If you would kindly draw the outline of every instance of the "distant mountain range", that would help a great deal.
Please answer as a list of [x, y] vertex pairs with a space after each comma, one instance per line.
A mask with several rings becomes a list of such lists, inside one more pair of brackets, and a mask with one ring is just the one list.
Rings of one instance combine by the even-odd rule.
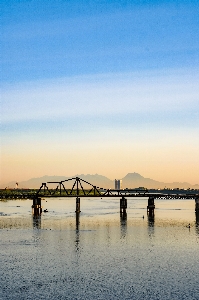
[[123, 187], [124, 188], [128, 187], [129, 188], [133, 187], [134, 188], [138, 187], [153, 188], [157, 189], [160, 188], [180, 188], [185, 189], [189, 188], [194, 189], [199, 189], [199, 184], [191, 185], [190, 183], [184, 182], [176, 182], [170, 183], [160, 182], [149, 178], [145, 178], [139, 174], [134, 172], [135, 173], [129, 173], [122, 179]]
[[[88, 175], [80, 174], [68, 177], [60, 176], [50, 176], [46, 175], [42, 177], [34, 178], [24, 181], [18, 182], [18, 188], [34, 188], [38, 189], [43, 182], [47, 182], [52, 181], [57, 182], [68, 179], [74, 177], [78, 177], [88, 182], [101, 188], [114, 188], [114, 180], [111, 180], [105, 176], [96, 174], [94, 175], [86, 174]], [[152, 188], [158, 189], [159, 188], [175, 188], [188, 189], [186, 188], [195, 189], [199, 189], [199, 184], [192, 185], [186, 182], [177, 182], [169, 183], [161, 182], [148, 178], [146, 178], [137, 173], [128, 173], [122, 180], [122, 188], [135, 188], [144, 187], [149, 189]], [[5, 185], [1, 186], [1, 188], [9, 187], [10, 188], [14, 188], [17, 183], [13, 181], [8, 183]]]

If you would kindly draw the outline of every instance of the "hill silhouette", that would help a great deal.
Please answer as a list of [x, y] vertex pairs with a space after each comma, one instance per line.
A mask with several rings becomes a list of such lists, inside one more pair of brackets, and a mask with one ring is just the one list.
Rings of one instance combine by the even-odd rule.
[[[50, 176], [46, 175], [41, 177], [36, 178], [32, 178], [26, 181], [20, 181], [18, 187], [21, 188], [33, 188], [38, 189], [43, 182], [47, 182], [51, 181], [58, 182], [74, 177], [79, 177], [84, 180], [100, 188], [114, 188], [114, 180], [109, 179], [105, 176], [97, 174], [78, 174], [69, 177], [63, 176]], [[143, 187], [148, 189], [153, 188], [157, 189], [160, 188], [169, 188], [174, 189], [172, 188], [189, 189], [187, 188], [194, 189], [199, 189], [199, 184], [192, 185], [186, 182], [177, 182], [167, 183], [158, 181], [148, 178], [146, 178], [139, 174], [140, 173], [128, 173], [125, 177], [121, 178], [122, 180], [122, 188], [134, 188]], [[9, 187], [14, 189], [16, 182], [13, 181], [1, 186], [1, 188]]]
[[133, 172], [135, 173], [129, 173], [122, 179], [123, 181], [123, 188], [129, 188], [144, 187], [149, 189], [152, 188], [158, 189], [161, 188], [169, 188], [173, 189], [175, 188], [186, 189], [191, 188], [195, 189], [199, 189], [199, 184], [191, 185], [190, 183], [186, 182], [177, 182], [167, 183], [158, 181], [148, 178], [146, 178], [137, 173]]

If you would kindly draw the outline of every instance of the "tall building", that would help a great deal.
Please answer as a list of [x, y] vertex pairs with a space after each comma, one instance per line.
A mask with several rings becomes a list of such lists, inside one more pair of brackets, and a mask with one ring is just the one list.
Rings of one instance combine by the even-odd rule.
[[115, 179], [115, 188], [116, 190], [121, 189], [122, 189], [122, 180], [119, 180]]

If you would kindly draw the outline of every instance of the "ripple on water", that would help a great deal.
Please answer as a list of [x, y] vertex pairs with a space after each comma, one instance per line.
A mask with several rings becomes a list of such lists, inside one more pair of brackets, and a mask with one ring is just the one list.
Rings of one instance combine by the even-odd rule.
[[[73, 210], [73, 201], [68, 212], [60, 209], [59, 204], [55, 214], [51, 213], [52, 203], [48, 203], [49, 214], [44, 215], [40, 218], [33, 218], [31, 214], [24, 215], [24, 209], [29, 209], [25, 202], [25, 207], [15, 208], [23, 211], [14, 217], [15, 210], [11, 211], [11, 216], [1, 216], [0, 221], [1, 248], [0, 246], [1, 264], [0, 278], [1, 282], [0, 299], [129, 299], [191, 299], [197, 299], [199, 292], [198, 280], [199, 274], [198, 262], [199, 258], [199, 229], [194, 212], [186, 211], [187, 215], [184, 215], [185, 210], [180, 211], [175, 203], [173, 210], [162, 210], [160, 203], [153, 219], [148, 218], [143, 209], [143, 202], [136, 203], [128, 208], [126, 219], [120, 217], [116, 200], [114, 206], [111, 202], [111, 210], [107, 214], [107, 209], [103, 210], [102, 203], [98, 212], [88, 209], [82, 204], [83, 212], [77, 220]], [[6, 213], [4, 207], [1, 212]], [[190, 229], [186, 227], [190, 222]]]

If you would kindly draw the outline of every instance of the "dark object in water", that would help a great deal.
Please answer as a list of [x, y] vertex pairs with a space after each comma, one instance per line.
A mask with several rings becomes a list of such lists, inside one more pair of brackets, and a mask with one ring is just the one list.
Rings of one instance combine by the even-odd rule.
[[46, 210], [45, 208], [44, 212], [48, 212], [47, 208]]

